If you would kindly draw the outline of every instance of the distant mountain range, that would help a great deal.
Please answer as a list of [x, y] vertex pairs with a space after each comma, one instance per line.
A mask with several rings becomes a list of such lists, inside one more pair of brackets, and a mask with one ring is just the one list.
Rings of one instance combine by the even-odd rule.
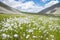
[[[10, 14], [8, 13], [14, 14], [27, 13], [29, 12], [23, 12], [14, 8], [11, 7], [1, 2], [0, 3], [0, 13], [5, 13]], [[60, 3], [58, 3], [56, 4], [44, 9], [38, 13], [35, 14], [41, 14], [39, 13], [44, 14], [60, 14]], [[34, 13], [33, 12], [33, 14], [34, 14]]]
[[19, 14], [20, 12], [20, 11], [9, 6], [1, 2], [0, 3], [0, 13], [8, 13]]
[[60, 14], [60, 3], [58, 3], [56, 4], [51, 6], [39, 12], [39, 13], [46, 14]]

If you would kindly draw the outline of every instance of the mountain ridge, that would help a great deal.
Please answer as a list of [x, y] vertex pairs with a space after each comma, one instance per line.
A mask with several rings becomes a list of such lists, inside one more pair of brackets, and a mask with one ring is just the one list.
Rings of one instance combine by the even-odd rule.
[[[41, 11], [37, 13], [31, 13], [32, 14], [60, 14], [60, 10], [59, 12], [60, 8], [60, 3], [58, 3], [56, 4], [51, 6], [45, 9], [44, 9]], [[16, 14], [25, 13], [29, 13], [31, 12], [21, 12], [21, 11], [11, 7], [1, 2], [0, 3], [0, 13], [11, 13]]]
[[58, 3], [56, 4], [51, 6], [45, 9], [44, 9], [38, 13], [47, 14], [60, 14], [60, 10], [59, 12], [60, 8], [60, 3]]
[[0, 13], [10, 13], [17, 14], [22, 13], [20, 11], [11, 7], [7, 5], [2, 2], [0, 2]]

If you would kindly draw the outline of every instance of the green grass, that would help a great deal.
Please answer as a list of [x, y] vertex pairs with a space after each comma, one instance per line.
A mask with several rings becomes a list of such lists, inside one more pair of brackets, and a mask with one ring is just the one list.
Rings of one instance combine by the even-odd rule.
[[0, 14], [0, 40], [60, 40], [60, 18], [58, 17], [49, 16], [43, 15], [37, 15], [27, 14], [23, 14], [25, 15], [21, 14], [20, 15], [18, 14]]

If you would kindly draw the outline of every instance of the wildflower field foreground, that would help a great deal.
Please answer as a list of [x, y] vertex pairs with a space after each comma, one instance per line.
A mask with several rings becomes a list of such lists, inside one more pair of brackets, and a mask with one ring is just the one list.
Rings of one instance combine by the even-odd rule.
[[18, 15], [14, 14], [15, 15], [11, 14], [0, 14], [0, 40], [60, 40], [60, 18], [59, 17], [55, 17], [42, 15], [33, 15], [29, 14], [31, 15], [27, 14], [21, 15], [23, 14], [20, 15], [16, 14]]

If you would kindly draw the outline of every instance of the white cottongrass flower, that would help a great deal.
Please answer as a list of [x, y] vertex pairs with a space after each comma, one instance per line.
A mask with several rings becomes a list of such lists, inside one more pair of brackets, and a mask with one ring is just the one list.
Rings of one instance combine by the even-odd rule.
[[48, 28], [52, 31], [55, 31], [60, 28], [59, 27], [57, 24], [52, 25], [54, 26], [51, 25], [50, 24]]
[[47, 37], [46, 40], [49, 40]]
[[10, 24], [6, 22], [3, 26], [7, 27], [12, 26]]
[[54, 40], [53, 38], [52, 40]]
[[40, 38], [43, 38], [43, 36], [40, 36]]
[[44, 33], [47, 33], [48, 31], [49, 30], [44, 30], [43, 34]]
[[42, 26], [38, 29], [40, 30], [44, 30], [45, 28], [46, 27]]
[[15, 36], [17, 39], [18, 35], [19, 34], [14, 34], [14, 38]]
[[54, 20], [54, 18], [50, 17], [49, 20]]
[[23, 27], [20, 27], [20, 29], [23, 29]]
[[28, 31], [29, 33], [34, 31], [32, 30], [34, 29], [29, 29]]
[[25, 23], [27, 24], [31, 21], [27, 18], [28, 19], [23, 18], [19, 18], [19, 20], [18, 20], [21, 24]]
[[29, 38], [30, 35], [27, 35], [26, 38]]
[[54, 36], [54, 35], [50, 35], [50, 36], [53, 40]]
[[11, 27], [12, 26], [15, 24], [11, 23]]
[[3, 39], [4, 39], [8, 36], [6, 34], [2, 34]]
[[10, 35], [8, 35], [4, 33], [3, 35], [2, 33], [2, 38], [4, 39], [8, 37], [10, 37]]
[[37, 38], [37, 36], [33, 36], [33, 38]]

